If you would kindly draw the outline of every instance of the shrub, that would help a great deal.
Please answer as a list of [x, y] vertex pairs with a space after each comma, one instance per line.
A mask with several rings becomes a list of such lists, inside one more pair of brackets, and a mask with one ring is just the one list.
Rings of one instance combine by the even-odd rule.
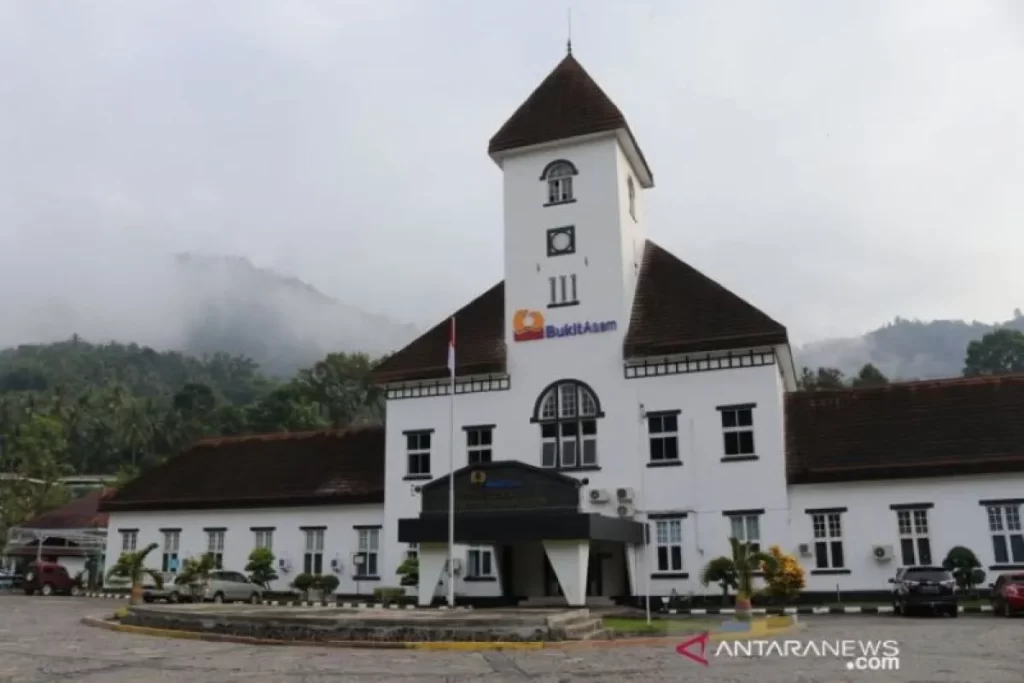
[[266, 548], [256, 548], [250, 553], [245, 570], [249, 575], [249, 577], [252, 582], [265, 588], [269, 587], [269, 583], [279, 578], [274, 568], [275, 557], [271, 550]]
[[735, 565], [732, 559], [721, 555], [709, 561], [702, 570], [700, 581], [706, 587], [713, 583], [717, 584], [722, 590], [722, 600], [725, 605], [730, 589], [736, 589], [738, 584]]
[[386, 605], [396, 601], [405, 596], [405, 592], [404, 588], [398, 587], [389, 587], [383, 586], [374, 589], [373, 596], [375, 601]]
[[794, 556], [784, 553], [779, 545], [772, 545], [769, 550], [770, 555], [776, 559], [773, 567], [766, 564], [762, 566], [766, 583], [766, 591], [772, 598], [786, 602], [793, 600], [805, 586], [805, 572]]
[[319, 587], [323, 592], [325, 596], [327, 596], [335, 592], [340, 584], [340, 581], [337, 576], [330, 574], [321, 576], [319, 580]]
[[399, 576], [401, 576], [400, 585], [405, 586], [414, 586], [419, 584], [419, 567], [418, 558], [413, 557], [411, 558], [406, 558], [396, 571]]
[[976, 586], [984, 582], [986, 573], [981, 569], [981, 564], [976, 555], [968, 548], [961, 546], [956, 546], [949, 551], [942, 564], [944, 568], [951, 572], [962, 590], [973, 591]]
[[309, 573], [301, 573], [296, 576], [291, 585], [296, 590], [300, 592], [305, 593], [314, 588], [317, 582], [317, 577]]

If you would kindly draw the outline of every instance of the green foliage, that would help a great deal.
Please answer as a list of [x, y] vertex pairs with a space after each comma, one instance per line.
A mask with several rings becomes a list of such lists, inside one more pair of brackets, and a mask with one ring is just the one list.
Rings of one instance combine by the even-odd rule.
[[401, 577], [400, 582], [402, 586], [414, 586], [419, 584], [419, 563], [417, 557], [411, 557], [405, 559], [395, 572]]
[[108, 578], [113, 577], [119, 577], [127, 579], [133, 591], [132, 600], [135, 601], [135, 591], [141, 587], [145, 576], [151, 577], [158, 588], [163, 587], [163, 577], [160, 573], [145, 566], [146, 557], [151, 552], [159, 547], [157, 543], [152, 543], [140, 550], [132, 551], [122, 553], [115, 564], [107, 574]]
[[382, 586], [374, 589], [373, 596], [375, 601], [386, 605], [397, 601], [405, 596], [405, 589], [400, 587], [392, 587]]
[[887, 385], [889, 381], [881, 371], [869, 362], [861, 368], [857, 375], [847, 380], [843, 372], [837, 368], [827, 367], [819, 367], [815, 372], [807, 367], [803, 367], [798, 383], [799, 389], [816, 391], [825, 390], [842, 389], [850, 387], [858, 387], [881, 386]]
[[753, 592], [752, 586], [754, 573], [760, 570], [766, 571], [775, 570], [778, 566], [778, 560], [771, 554], [752, 550], [749, 543], [740, 541], [731, 536], [729, 540], [731, 548], [733, 565], [735, 568], [737, 584], [737, 595], [749, 600]]
[[58, 481], [71, 470], [62, 460], [67, 444], [59, 422], [45, 415], [31, 415], [21, 423], [19, 430], [8, 435], [0, 431], [0, 474], [4, 475], [0, 480], [0, 535], [6, 535], [6, 530], [46, 510], [63, 504], [70, 500], [70, 492]]
[[975, 554], [968, 548], [961, 546], [954, 546], [948, 553], [942, 564], [944, 568], [951, 572], [962, 590], [973, 591], [976, 586], [984, 582], [986, 573], [981, 569], [981, 563]]
[[208, 553], [198, 557], [186, 558], [176, 576], [176, 584], [189, 586], [191, 595], [198, 595], [201, 591], [201, 584], [207, 580], [212, 572], [216, 569], [216, 559], [214, 555]]
[[720, 556], [709, 561], [702, 570], [700, 578], [702, 584], [706, 587], [713, 583], [717, 584], [722, 589], [723, 599], [723, 605], [728, 597], [729, 590], [738, 588], [738, 581], [735, 564], [730, 557]]
[[245, 571], [249, 573], [249, 577], [252, 582], [265, 588], [269, 587], [269, 583], [279, 578], [274, 568], [275, 557], [272, 551], [267, 548], [255, 548], [249, 555]]
[[308, 573], [299, 573], [291, 583], [292, 588], [303, 593], [307, 592], [315, 586], [317, 580], [315, 575]]
[[[381, 421], [384, 400], [368, 376], [373, 363], [365, 354], [334, 353], [286, 383], [266, 378], [251, 359], [220, 353], [199, 358], [124, 344], [93, 345], [76, 338], [64, 342], [0, 350], [0, 473], [19, 473], [43, 481], [48, 492], [61, 476], [73, 474], [109, 474], [118, 487], [202, 437], [316, 429]], [[53, 502], [49, 493], [19, 512], [4, 511], [0, 526], [41, 512]]]
[[317, 582], [318, 588], [323, 591], [324, 596], [330, 595], [335, 592], [340, 584], [340, 580], [333, 574], [321, 575]]
[[779, 545], [770, 546], [769, 552], [776, 560], [774, 564], [763, 566], [766, 585], [766, 591], [772, 598], [786, 602], [790, 601], [798, 595], [805, 587], [805, 573], [795, 556], [784, 553]]
[[966, 351], [963, 374], [967, 376], [994, 375], [1024, 372], [1024, 332], [1003, 328], [986, 334], [979, 340], [969, 342]]

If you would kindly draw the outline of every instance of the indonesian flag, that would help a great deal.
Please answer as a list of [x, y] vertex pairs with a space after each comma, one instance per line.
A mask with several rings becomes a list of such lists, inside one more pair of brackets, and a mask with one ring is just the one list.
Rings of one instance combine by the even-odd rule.
[[448, 367], [453, 378], [455, 377], [455, 370], [456, 366], [455, 355], [455, 319], [453, 315], [451, 319], [450, 332], [450, 336], [448, 348]]

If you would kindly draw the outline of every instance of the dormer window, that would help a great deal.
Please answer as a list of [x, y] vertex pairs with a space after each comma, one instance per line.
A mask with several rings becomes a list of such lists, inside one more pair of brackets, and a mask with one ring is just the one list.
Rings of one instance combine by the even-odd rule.
[[546, 206], [571, 202], [575, 201], [573, 191], [573, 176], [578, 174], [574, 165], [566, 160], [557, 160], [548, 164], [542, 173], [541, 180], [546, 181], [548, 193]]

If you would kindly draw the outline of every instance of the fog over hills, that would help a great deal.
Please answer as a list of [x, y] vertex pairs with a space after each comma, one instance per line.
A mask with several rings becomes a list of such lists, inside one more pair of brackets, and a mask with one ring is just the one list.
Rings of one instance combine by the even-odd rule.
[[170, 258], [146, 258], [129, 263], [113, 263], [107, 268], [47, 268], [54, 276], [18, 295], [0, 298], [0, 347], [57, 341], [77, 334], [91, 342], [133, 342], [162, 350], [178, 350], [198, 355], [220, 351], [251, 356], [269, 374], [286, 376], [334, 351], [362, 351], [377, 355], [395, 350], [418, 335], [418, 328], [367, 312], [328, 296], [296, 278], [256, 266], [244, 258], [189, 253]]

